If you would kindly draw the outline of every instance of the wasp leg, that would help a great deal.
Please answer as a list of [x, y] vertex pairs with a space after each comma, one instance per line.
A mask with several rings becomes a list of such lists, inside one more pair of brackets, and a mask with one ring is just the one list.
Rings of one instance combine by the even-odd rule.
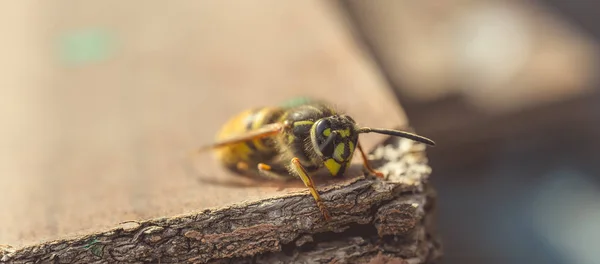
[[293, 177], [287, 177], [278, 173], [274, 172], [272, 167], [269, 165], [263, 163], [259, 163], [257, 166], [259, 174], [264, 177], [267, 178], [280, 181], [286, 181]]
[[370, 165], [366, 155], [360, 143], [361, 142], [357, 142], [357, 147], [359, 151], [360, 151], [364, 166], [369, 172], [375, 175], [379, 178], [384, 178], [384, 174], [383, 173], [372, 168]]
[[240, 171], [247, 171], [248, 169], [248, 164], [245, 162], [241, 161], [236, 164], [236, 168]]
[[291, 161], [292, 167], [302, 180], [307, 188], [309, 188], [310, 191], [325, 219], [330, 221], [331, 217], [326, 207], [321, 199], [319, 194], [315, 188], [314, 183], [312, 179], [301, 164], [298, 158], [293, 158]]

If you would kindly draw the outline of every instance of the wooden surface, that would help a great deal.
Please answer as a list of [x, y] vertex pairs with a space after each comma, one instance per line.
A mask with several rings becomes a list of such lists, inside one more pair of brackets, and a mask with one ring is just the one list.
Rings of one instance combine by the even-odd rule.
[[92, 233], [76, 238], [56, 241], [19, 249], [0, 249], [0, 262], [21, 263], [43, 262], [64, 263], [261, 263], [376, 263], [388, 263], [381, 259], [392, 258], [394, 263], [431, 263], [440, 257], [440, 246], [434, 233], [434, 224], [435, 193], [427, 182], [431, 171], [424, 154], [425, 146], [405, 139], [392, 138], [372, 152], [373, 165], [386, 174], [388, 179], [382, 180], [371, 176], [348, 179], [339, 178], [337, 182], [320, 190], [326, 205], [331, 209], [332, 221], [325, 221], [309, 193], [305, 191], [275, 196], [258, 201], [240, 203], [215, 210], [210, 210], [184, 215], [123, 224], [108, 231]]
[[[222, 170], [210, 156], [197, 156], [190, 160], [185, 155], [196, 147], [211, 141], [218, 128], [229, 116], [249, 107], [272, 104], [299, 95], [309, 95], [332, 100], [349, 113], [361, 124], [394, 128], [407, 123], [404, 114], [371, 62], [360, 50], [330, 7], [319, 1], [265, 1], [258, 3], [207, 1], [178, 1], [163, 5], [152, 2], [140, 4], [111, 0], [84, 4], [77, 1], [63, 1], [31, 3], [3, 3], [0, 9], [7, 40], [0, 69], [4, 74], [0, 84], [4, 96], [0, 98], [2, 135], [0, 139], [0, 178], [2, 209], [0, 216], [0, 243], [18, 247], [42, 241], [108, 228], [121, 222], [187, 213], [246, 200], [250, 200], [302, 189], [269, 187], [238, 188], [204, 183], [198, 178], [237, 180]], [[82, 31], [99, 31], [111, 42], [103, 56], [76, 62], [61, 52], [66, 37]], [[371, 148], [381, 137], [369, 135], [364, 137], [366, 148]]]

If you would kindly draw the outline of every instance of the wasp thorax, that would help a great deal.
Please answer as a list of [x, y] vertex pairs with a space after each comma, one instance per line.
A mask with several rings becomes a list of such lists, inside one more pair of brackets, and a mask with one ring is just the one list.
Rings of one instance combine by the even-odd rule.
[[356, 127], [354, 121], [350, 118], [346, 116], [333, 116], [329, 117], [323, 118], [314, 123], [311, 133], [311, 139], [314, 147], [324, 161], [331, 159], [339, 163], [348, 161], [352, 156], [357, 139]]

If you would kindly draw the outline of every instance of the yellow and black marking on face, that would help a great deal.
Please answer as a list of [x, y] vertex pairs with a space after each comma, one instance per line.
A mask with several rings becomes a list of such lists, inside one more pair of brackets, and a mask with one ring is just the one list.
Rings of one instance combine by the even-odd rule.
[[318, 153], [324, 165], [333, 176], [343, 174], [351, 162], [358, 138], [355, 127], [354, 121], [350, 118], [343, 115], [339, 116], [337, 115], [318, 120], [311, 130], [311, 142], [313, 147]]

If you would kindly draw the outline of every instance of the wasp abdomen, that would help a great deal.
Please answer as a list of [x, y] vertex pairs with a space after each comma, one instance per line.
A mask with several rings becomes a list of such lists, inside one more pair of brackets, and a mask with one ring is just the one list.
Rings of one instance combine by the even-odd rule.
[[[275, 146], [275, 142], [270, 138], [261, 138], [224, 146], [216, 151], [217, 157], [225, 166], [235, 170], [239, 170], [239, 164], [244, 163], [248, 166], [255, 168], [258, 163], [270, 160], [277, 154], [277, 150]], [[240, 135], [268, 124], [278, 122], [280, 117], [284, 112], [282, 108], [264, 107], [245, 111], [234, 117], [224, 124], [217, 137], [217, 141]]]

